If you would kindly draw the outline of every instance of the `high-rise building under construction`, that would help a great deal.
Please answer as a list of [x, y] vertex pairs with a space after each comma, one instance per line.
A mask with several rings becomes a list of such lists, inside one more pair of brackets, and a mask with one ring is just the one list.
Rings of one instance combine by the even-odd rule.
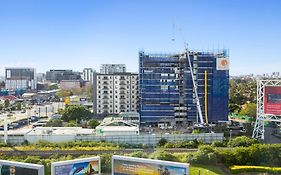
[[[206, 123], [211, 122], [226, 121], [228, 114], [229, 80], [229, 63], [228, 54], [226, 50], [214, 52], [204, 52], [190, 51], [188, 52], [191, 65], [190, 66], [186, 52], [179, 54], [153, 54], [142, 52], [144, 51], [139, 52], [139, 90], [141, 123], [152, 124], [166, 123], [175, 124], [197, 122], [199, 121], [199, 110], [201, 109], [204, 122]], [[196, 104], [197, 100], [199, 100], [200, 108]], [[196, 95], [195, 90], [196, 90], [198, 95]], [[191, 75], [193, 72], [193, 78]]]

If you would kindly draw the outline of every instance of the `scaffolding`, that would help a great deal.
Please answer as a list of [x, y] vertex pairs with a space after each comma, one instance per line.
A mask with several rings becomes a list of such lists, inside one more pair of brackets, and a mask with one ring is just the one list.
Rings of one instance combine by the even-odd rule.
[[274, 122], [280, 122], [281, 124], [281, 115], [269, 114], [265, 113], [265, 106], [264, 101], [265, 103], [265, 97], [266, 93], [265, 92], [265, 88], [270, 86], [273, 87], [281, 87], [281, 80], [259, 80], [257, 83], [257, 113], [256, 120], [252, 136], [254, 138], [260, 139], [264, 140], [265, 133], [264, 124], [265, 121]]

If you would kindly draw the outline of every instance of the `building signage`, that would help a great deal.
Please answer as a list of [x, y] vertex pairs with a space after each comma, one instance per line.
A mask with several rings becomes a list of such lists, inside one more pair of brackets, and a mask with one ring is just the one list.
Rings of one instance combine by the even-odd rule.
[[216, 64], [217, 66], [216, 65], [217, 70], [229, 70], [229, 59], [227, 58], [217, 58], [217, 62]]

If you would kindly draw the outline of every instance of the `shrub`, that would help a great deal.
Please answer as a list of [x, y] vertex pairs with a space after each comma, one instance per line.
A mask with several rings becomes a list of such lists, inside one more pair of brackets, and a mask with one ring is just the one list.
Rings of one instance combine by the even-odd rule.
[[104, 154], [100, 156], [101, 158], [101, 169], [102, 173], [110, 173], [111, 171], [111, 161], [112, 155], [110, 154]]
[[147, 153], [146, 153], [142, 151], [137, 151], [135, 152], [134, 152], [128, 155], [128, 156], [133, 157], [143, 158], [147, 158], [148, 157]]
[[211, 146], [216, 147], [226, 147], [226, 144], [223, 142], [217, 141], [213, 141], [215, 142], [212, 142]]
[[237, 137], [229, 141], [228, 144], [229, 147], [237, 147], [241, 146], [246, 147], [251, 146], [251, 145], [259, 143], [259, 141], [257, 139], [251, 138], [244, 136], [239, 136], [241, 137]]
[[188, 162], [196, 164], [216, 164], [218, 161], [216, 152], [212, 146], [206, 145], [205, 146], [201, 146], [197, 152], [191, 155], [187, 158]]
[[230, 171], [235, 174], [239, 173], [252, 172], [260, 172], [265, 173], [280, 174], [281, 172], [281, 167], [273, 167], [257, 166], [241, 166], [235, 165], [230, 167]]
[[163, 147], [168, 141], [164, 138], [162, 138], [158, 141], [157, 145], [160, 147]]
[[149, 158], [161, 160], [172, 161], [178, 162], [179, 161], [177, 157], [172, 154], [165, 151], [161, 151], [159, 152], [155, 152], [150, 155]]

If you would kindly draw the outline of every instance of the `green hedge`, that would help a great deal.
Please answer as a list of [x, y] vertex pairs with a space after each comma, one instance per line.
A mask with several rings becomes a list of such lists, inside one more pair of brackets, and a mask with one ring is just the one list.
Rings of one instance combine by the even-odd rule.
[[258, 166], [241, 166], [235, 165], [230, 167], [230, 171], [235, 174], [239, 173], [252, 172], [266, 173], [279, 174], [281, 173], [281, 167], [274, 167]]

